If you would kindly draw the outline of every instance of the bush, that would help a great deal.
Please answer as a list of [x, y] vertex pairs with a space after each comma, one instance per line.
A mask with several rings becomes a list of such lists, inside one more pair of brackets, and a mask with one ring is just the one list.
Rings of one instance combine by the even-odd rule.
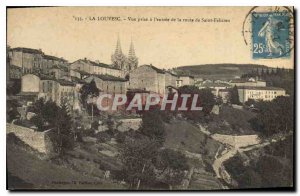
[[116, 136], [116, 141], [121, 144], [123, 144], [125, 142], [126, 136], [123, 132], [119, 132]]

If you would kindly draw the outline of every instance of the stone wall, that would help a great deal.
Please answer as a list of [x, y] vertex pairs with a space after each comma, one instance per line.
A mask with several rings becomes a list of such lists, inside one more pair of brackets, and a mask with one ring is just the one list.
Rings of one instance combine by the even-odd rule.
[[227, 135], [217, 134], [213, 134], [211, 137], [216, 140], [224, 144], [228, 144], [236, 148], [244, 147], [246, 146], [259, 144], [260, 142], [260, 140], [258, 136], [256, 135], [243, 135], [239, 136]]
[[51, 141], [51, 135], [53, 131], [50, 130], [42, 132], [39, 132], [33, 129], [13, 124], [7, 122], [6, 126], [6, 130], [7, 134], [10, 133], [14, 133], [18, 138], [31, 147], [41, 153], [49, 155], [54, 153], [54, 147]]
[[133, 119], [122, 119], [118, 121], [117, 130], [121, 131], [122, 132], [129, 131], [130, 129], [134, 130], [134, 131], [139, 129], [142, 123], [142, 119], [140, 118], [137, 118]]

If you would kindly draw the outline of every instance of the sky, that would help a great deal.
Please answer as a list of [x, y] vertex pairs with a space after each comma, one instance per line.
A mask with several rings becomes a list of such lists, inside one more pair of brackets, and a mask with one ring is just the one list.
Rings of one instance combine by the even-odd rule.
[[[64, 58], [71, 62], [81, 58], [87, 58], [109, 64], [111, 63], [111, 56], [114, 51], [119, 34], [123, 53], [127, 56], [131, 40], [134, 44], [136, 54], [139, 60], [139, 65], [146, 64], [152, 64], [157, 67], [166, 69], [185, 65], [214, 64], [218, 63], [261, 64], [273, 67], [294, 68], [293, 52], [289, 58], [273, 59], [252, 59], [251, 47], [245, 44], [242, 29], [245, 18], [251, 7], [51, 7], [47, 8], [36, 8], [8, 9], [7, 18], [7, 44], [12, 47], [24, 47], [42, 49], [44, 53]], [[203, 20], [218, 18], [231, 22], [203, 22]], [[108, 17], [118, 17], [115, 21], [108, 20]], [[138, 21], [139, 17], [143, 21]], [[129, 19], [137, 19], [134, 21]]]

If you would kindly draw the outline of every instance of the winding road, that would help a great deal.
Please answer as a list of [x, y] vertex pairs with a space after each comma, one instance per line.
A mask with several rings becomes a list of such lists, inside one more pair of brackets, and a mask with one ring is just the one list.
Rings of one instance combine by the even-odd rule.
[[226, 183], [231, 184], [232, 184], [232, 179], [230, 175], [226, 170], [223, 164], [226, 161], [231, 158], [239, 152], [244, 152], [263, 147], [276, 142], [280, 140], [284, 140], [287, 136], [280, 136], [275, 139], [271, 139], [263, 141], [259, 139], [258, 135], [242, 135], [238, 136], [232, 135], [212, 134], [206, 129], [200, 125], [198, 125], [200, 131], [208, 136], [213, 139], [225, 145], [225, 149], [221, 152], [220, 152], [220, 148], [216, 154], [215, 158], [215, 160], [212, 166], [216, 175], [217, 178], [223, 179]]

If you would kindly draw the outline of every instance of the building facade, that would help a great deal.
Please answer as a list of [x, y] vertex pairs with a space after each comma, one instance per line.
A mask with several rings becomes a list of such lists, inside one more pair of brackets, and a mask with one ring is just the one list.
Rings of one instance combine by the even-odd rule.
[[26, 74], [22, 76], [21, 89], [21, 94], [31, 93], [32, 94], [36, 94], [37, 98], [42, 98], [46, 100], [50, 100], [54, 101], [57, 105], [61, 105], [64, 101], [69, 104], [69, 105], [74, 106], [75, 96], [75, 83], [70, 81], [59, 79], [52, 78], [47, 76], [34, 74]]
[[139, 89], [157, 93], [162, 94], [166, 93], [165, 92], [166, 85], [165, 84], [165, 72], [162, 70], [155, 67], [151, 65], [143, 65], [141, 66], [140, 66], [136, 69], [130, 72], [128, 88], [131, 89]]
[[58, 58], [53, 56], [46, 55], [40, 50], [28, 48], [23, 48], [19, 47], [17, 48], [13, 48], [9, 50], [9, 59], [10, 65], [20, 67], [22, 71], [23, 74], [30, 73], [39, 73], [48, 74], [50, 69], [54, 66], [57, 65], [68, 67], [68, 62], [62, 58]]
[[92, 74], [103, 75], [110, 75], [116, 77], [121, 77], [121, 78], [125, 77], [125, 71], [108, 65], [103, 63], [97, 63], [93, 61], [91, 61], [87, 59], [80, 59], [70, 64], [70, 75], [74, 77], [83, 78], [79, 76], [81, 75], [79, 74], [84, 75]]
[[194, 85], [195, 83], [194, 77], [193, 76], [189, 76], [181, 75], [183, 76], [178, 76], [178, 78], [176, 82], [176, 87], [178, 87], [188, 85]]
[[250, 99], [256, 100], [271, 101], [277, 97], [280, 96], [286, 96], [286, 93], [284, 89], [275, 87], [267, 87], [249, 86], [244, 86], [242, 87], [238, 87], [238, 89], [239, 99], [241, 103], [244, 103]]
[[87, 83], [89, 83], [93, 80], [94, 80], [98, 89], [103, 92], [111, 94], [125, 94], [126, 92], [125, 86], [126, 80], [122, 78], [115, 77], [108, 75], [99, 75], [93, 74], [84, 79]]

